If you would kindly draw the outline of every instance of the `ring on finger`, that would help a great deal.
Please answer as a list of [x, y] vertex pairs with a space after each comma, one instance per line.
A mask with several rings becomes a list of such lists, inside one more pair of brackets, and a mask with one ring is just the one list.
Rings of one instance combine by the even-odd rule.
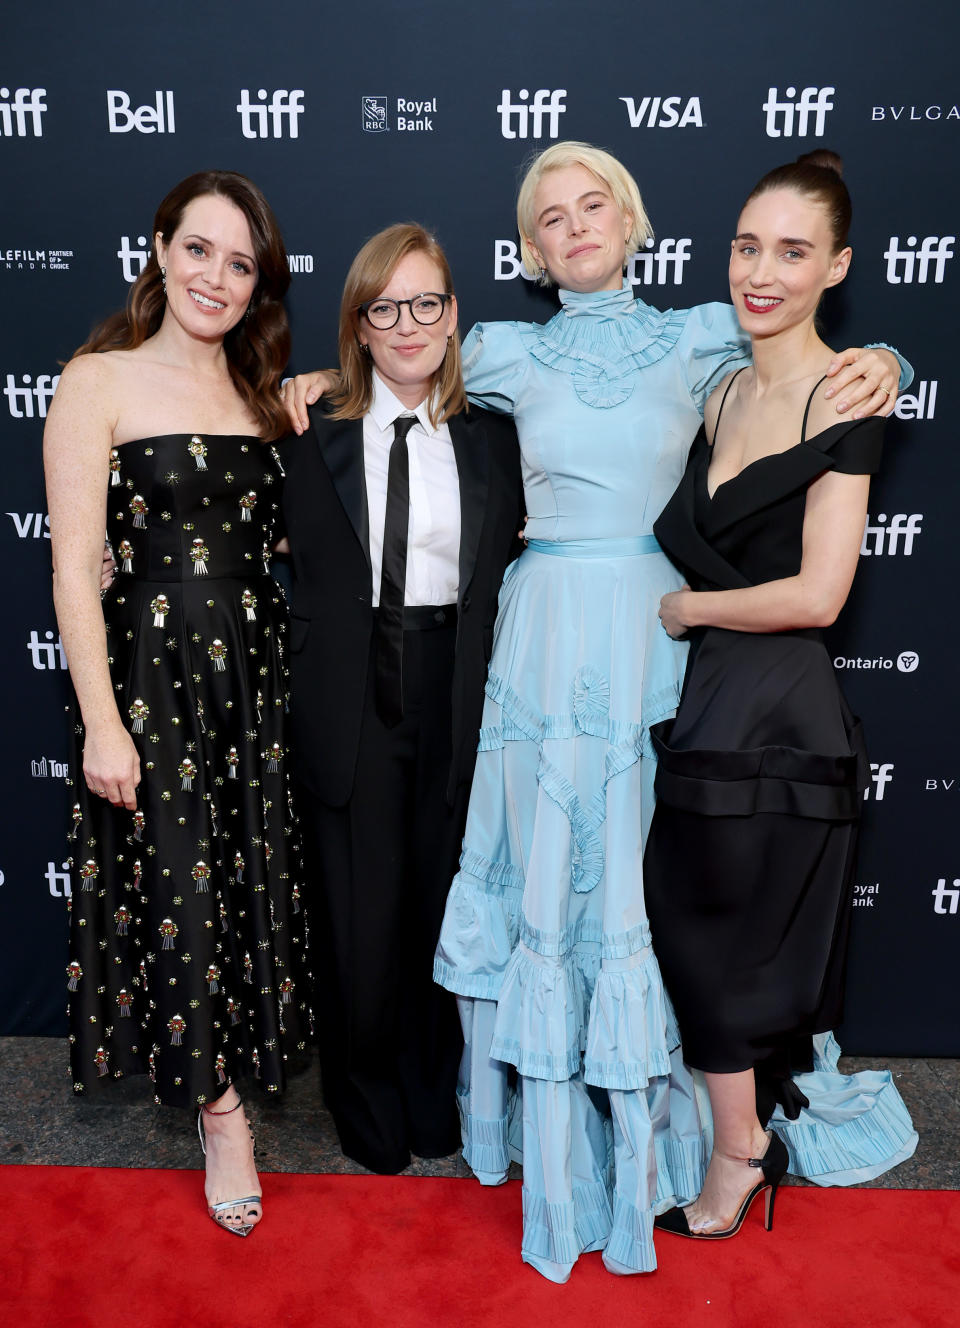
[[891, 390], [881, 386], [880, 385], [879, 390], [885, 393], [888, 398], [892, 395]]

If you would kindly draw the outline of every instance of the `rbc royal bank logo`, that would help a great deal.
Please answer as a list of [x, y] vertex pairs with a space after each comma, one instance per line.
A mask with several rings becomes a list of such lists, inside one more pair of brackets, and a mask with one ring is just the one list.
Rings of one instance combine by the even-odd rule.
[[22, 374], [19, 384], [16, 375], [7, 373], [5, 377], [4, 395], [7, 399], [9, 413], [14, 418], [46, 418], [47, 406], [55, 391], [61, 376], [44, 374], [37, 375], [35, 381], [30, 374]]
[[770, 87], [763, 107], [766, 117], [766, 132], [769, 137], [806, 136], [812, 119], [814, 136], [823, 137], [826, 116], [835, 104], [829, 99], [835, 92], [835, 87], [805, 87], [796, 101], [797, 91], [795, 87], [786, 87], [784, 100], [779, 100], [777, 87]]
[[379, 95], [362, 96], [362, 127], [365, 132], [372, 133], [385, 132], [389, 130], [388, 113], [388, 97]]
[[304, 113], [303, 99], [304, 91], [299, 89], [291, 90], [277, 89], [271, 95], [264, 89], [257, 90], [257, 102], [251, 102], [249, 89], [242, 89], [236, 110], [240, 116], [243, 136], [248, 139], [263, 139], [271, 136], [276, 139], [288, 136], [292, 139], [298, 138], [298, 117]]
[[131, 97], [123, 90], [108, 90], [106, 94], [107, 100], [108, 128], [110, 133], [127, 133], [133, 130], [146, 134], [171, 134], [175, 132], [175, 112], [173, 91], [156, 90], [154, 104], [149, 103], [131, 110]]
[[501, 118], [501, 132], [503, 137], [508, 139], [533, 137], [540, 138], [544, 136], [544, 123], [548, 126], [545, 136], [556, 139], [559, 135], [559, 116], [567, 110], [564, 101], [566, 89], [555, 90], [539, 89], [534, 94], [532, 103], [528, 103], [530, 92], [524, 88], [519, 90], [516, 103], [511, 100], [511, 91], [504, 88], [497, 110]]
[[951, 247], [955, 242], [956, 236], [929, 236], [924, 238], [917, 249], [918, 240], [917, 236], [907, 236], [905, 248], [900, 248], [899, 236], [891, 236], [888, 249], [883, 253], [886, 264], [886, 279], [889, 284], [926, 284], [932, 270], [934, 284], [943, 284], [946, 264], [955, 254]]
[[625, 103], [631, 128], [681, 128], [689, 126], [703, 127], [704, 124], [699, 97], [667, 96], [645, 96], [638, 100], [632, 97], [622, 97], [618, 99]]
[[862, 557], [879, 556], [912, 555], [915, 538], [921, 533], [923, 515], [900, 513], [889, 518], [885, 513], [877, 514], [872, 525], [868, 512], [860, 552]]
[[9, 137], [42, 136], [42, 115], [48, 108], [43, 99], [46, 93], [46, 88], [17, 88], [12, 97], [8, 87], [0, 87], [0, 136]]

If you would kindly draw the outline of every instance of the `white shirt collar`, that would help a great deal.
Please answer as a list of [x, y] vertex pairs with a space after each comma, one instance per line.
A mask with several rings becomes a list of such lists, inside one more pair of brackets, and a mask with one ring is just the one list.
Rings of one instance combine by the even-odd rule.
[[429, 438], [441, 437], [440, 429], [435, 429], [429, 419], [428, 409], [429, 397], [412, 411], [400, 401], [374, 370], [372, 375], [373, 389], [372, 401], [368, 412], [376, 426], [383, 432], [390, 430], [395, 419], [402, 414], [414, 414], [420, 427]]

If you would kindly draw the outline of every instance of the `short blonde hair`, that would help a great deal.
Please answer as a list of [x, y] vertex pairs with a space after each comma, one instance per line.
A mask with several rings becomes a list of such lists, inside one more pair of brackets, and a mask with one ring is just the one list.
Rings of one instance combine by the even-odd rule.
[[606, 186], [620, 211], [633, 217], [633, 224], [626, 242], [625, 258], [629, 260], [654, 234], [645, 210], [637, 183], [624, 166], [608, 152], [590, 144], [574, 141], [561, 141], [541, 152], [527, 168], [519, 191], [517, 203], [517, 221], [522, 261], [527, 272], [536, 277], [541, 285], [552, 285], [552, 279], [536, 260], [530, 248], [535, 225], [534, 196], [543, 176], [549, 171], [576, 165], [582, 166]]
[[[359, 419], [368, 412], [373, 398], [373, 364], [370, 354], [360, 344], [360, 305], [379, 296], [387, 285], [399, 263], [410, 253], [419, 252], [434, 262], [440, 271], [444, 292], [453, 296], [452, 276], [445, 253], [434, 236], [418, 224], [402, 223], [390, 226], [371, 237], [356, 255], [349, 270], [342, 295], [338, 338], [340, 365], [338, 386], [330, 393], [331, 417], [335, 419]], [[453, 328], [442, 363], [435, 372], [427, 405], [429, 418], [434, 427], [468, 408], [463, 378], [458, 328]]]

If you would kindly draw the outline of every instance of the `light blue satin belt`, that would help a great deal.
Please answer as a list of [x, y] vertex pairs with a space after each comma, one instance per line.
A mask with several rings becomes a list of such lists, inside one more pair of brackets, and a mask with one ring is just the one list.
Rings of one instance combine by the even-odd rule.
[[568, 541], [556, 541], [531, 539], [526, 543], [529, 550], [538, 553], [573, 558], [617, 558], [662, 552], [661, 547], [653, 534], [639, 536], [616, 538], [602, 538]]

